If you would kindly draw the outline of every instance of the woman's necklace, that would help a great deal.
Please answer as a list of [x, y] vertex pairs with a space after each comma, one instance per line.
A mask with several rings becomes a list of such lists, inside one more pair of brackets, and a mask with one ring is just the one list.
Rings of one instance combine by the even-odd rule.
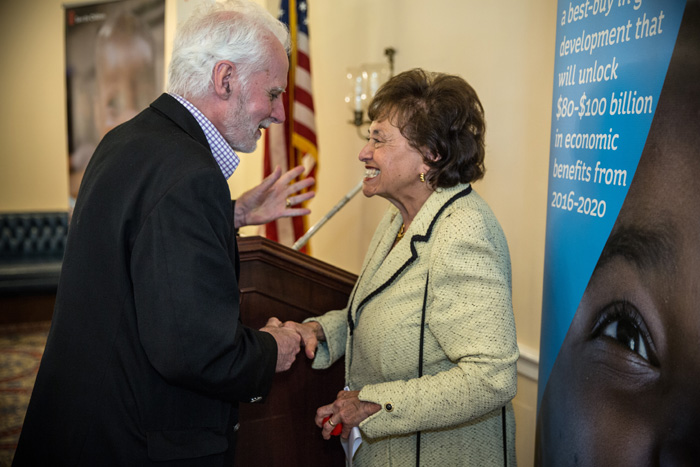
[[397, 234], [396, 239], [397, 241], [401, 239], [404, 235], [405, 223], [402, 223], [402, 225], [398, 233]]

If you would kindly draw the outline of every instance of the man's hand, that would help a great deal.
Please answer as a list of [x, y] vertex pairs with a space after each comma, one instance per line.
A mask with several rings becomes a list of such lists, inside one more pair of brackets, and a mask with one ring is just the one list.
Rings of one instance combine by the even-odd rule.
[[296, 356], [300, 350], [300, 345], [301, 339], [298, 333], [292, 329], [283, 327], [283, 323], [273, 316], [268, 320], [266, 324], [260, 331], [267, 332], [271, 334], [276, 340], [278, 348], [276, 371], [277, 373], [285, 371], [289, 369], [295, 360]]
[[298, 166], [282, 175], [280, 167], [276, 167], [272, 174], [265, 178], [261, 184], [245, 192], [235, 201], [234, 226], [238, 228], [248, 225], [259, 225], [268, 223], [282, 217], [292, 217], [310, 214], [310, 209], [292, 207], [314, 197], [315, 193], [311, 191], [303, 193], [299, 192], [312, 186], [316, 181], [312, 178], [308, 177], [300, 181], [290, 184], [290, 182], [302, 174], [304, 170], [304, 166]]

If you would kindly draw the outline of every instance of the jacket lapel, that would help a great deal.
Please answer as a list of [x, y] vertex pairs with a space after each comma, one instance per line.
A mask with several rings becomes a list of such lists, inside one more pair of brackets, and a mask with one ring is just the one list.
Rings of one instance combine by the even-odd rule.
[[392, 207], [378, 227], [375, 237], [370, 245], [370, 254], [361, 274], [350, 309], [351, 330], [361, 310], [370, 300], [392, 284], [401, 274], [408, 267], [418, 259], [424, 247], [430, 240], [434, 224], [445, 209], [459, 198], [468, 195], [471, 190], [471, 185], [458, 185], [454, 187], [436, 191], [430, 196], [412, 222], [404, 238], [391, 248], [402, 223], [402, 218], [396, 209]]

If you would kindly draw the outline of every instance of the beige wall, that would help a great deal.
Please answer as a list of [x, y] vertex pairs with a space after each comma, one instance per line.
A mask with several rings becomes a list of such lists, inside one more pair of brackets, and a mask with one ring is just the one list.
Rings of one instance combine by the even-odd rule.
[[[487, 120], [487, 175], [474, 186], [492, 207], [502, 224], [511, 248], [514, 302], [519, 343], [523, 354], [516, 407], [518, 422], [518, 454], [520, 465], [532, 465], [544, 249], [546, 201], [556, 8], [556, 0], [517, 1], [447, 0], [310, 0], [309, 21], [320, 158], [316, 199], [309, 205], [313, 210], [310, 225], [318, 220], [360, 180], [363, 170], [356, 156], [364, 142], [347, 122], [352, 116], [342, 101], [345, 91], [344, 75], [347, 67], [369, 62], [384, 62], [384, 47], [396, 47], [396, 72], [415, 67], [460, 74], [475, 87], [485, 108]], [[0, 211], [67, 210], [66, 130], [61, 0], [5, 0], [0, 3], [0, 84], [5, 102], [0, 125]], [[359, 194], [311, 240], [312, 255], [357, 274], [372, 232], [388, 203], [381, 199], [365, 199]], [[262, 161], [260, 152], [242, 156], [242, 164], [230, 181], [233, 197], [260, 181]], [[178, 13], [191, 8], [192, 0], [166, 0], [166, 58], [169, 52]], [[278, 0], [257, 0], [274, 10]], [[256, 233], [252, 227], [244, 233]]]
[[[519, 344], [524, 357], [518, 366], [522, 368], [515, 405], [518, 426], [517, 447], [520, 466], [532, 465], [534, 456], [534, 436], [545, 228], [547, 176], [556, 17], [556, 0], [534, 2], [461, 0], [384, 0], [318, 1], [310, 5], [311, 48], [320, 155], [319, 198], [313, 202], [312, 222], [327, 212], [361, 177], [362, 166], [355, 157], [363, 143], [349, 124], [350, 112], [342, 103], [344, 88], [343, 76], [347, 67], [367, 62], [382, 62], [384, 47], [396, 47], [395, 67], [398, 72], [414, 67], [459, 74], [475, 86], [485, 108], [487, 120], [487, 174], [475, 187], [492, 207], [503, 226], [510, 246], [513, 271], [513, 293]], [[359, 195], [313, 237], [312, 248], [315, 256], [357, 273], [372, 231], [388, 203], [380, 199], [364, 199]]]
[[63, 73], [63, 36], [61, 3], [56, 0], [39, 0], [31, 2], [16, 0], [0, 2], [0, 62], [3, 68], [0, 79], [4, 105], [0, 118], [0, 140], [2, 144], [0, 155], [0, 211], [66, 210], [68, 202], [67, 195], [68, 191], [66, 145], [65, 84]]

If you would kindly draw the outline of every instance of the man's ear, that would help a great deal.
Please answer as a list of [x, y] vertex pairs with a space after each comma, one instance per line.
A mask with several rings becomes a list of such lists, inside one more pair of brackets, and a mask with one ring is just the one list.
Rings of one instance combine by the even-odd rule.
[[226, 100], [232, 96], [235, 90], [235, 82], [236, 68], [233, 62], [226, 60], [221, 60], [214, 65], [212, 80], [213, 81], [214, 91], [219, 98]]

